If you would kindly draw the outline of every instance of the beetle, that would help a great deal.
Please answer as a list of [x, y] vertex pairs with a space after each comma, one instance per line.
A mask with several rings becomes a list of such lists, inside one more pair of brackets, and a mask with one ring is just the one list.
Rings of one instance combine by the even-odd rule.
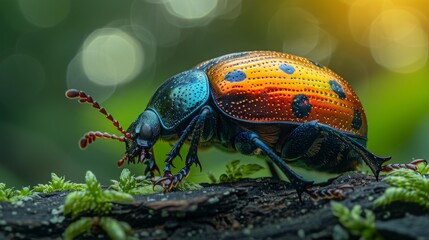
[[[153, 95], [146, 108], [125, 131], [115, 119], [90, 96], [82, 91], [71, 89], [66, 92], [67, 97], [91, 104], [109, 119], [124, 136], [119, 136], [98, 132], [89, 132], [81, 139], [80, 146], [84, 148], [98, 138], [110, 138], [125, 142], [126, 147], [125, 156], [118, 162], [119, 167], [126, 161], [147, 163], [146, 172], [152, 175], [159, 170], [154, 160], [153, 146], [159, 139], [176, 142], [166, 158], [162, 177], [154, 183], [162, 186], [167, 191], [176, 186], [190, 173], [190, 167], [194, 164], [202, 168], [197, 153], [199, 144], [210, 145], [239, 152], [243, 154], [263, 154], [275, 164], [288, 178], [300, 197], [303, 192], [309, 192], [313, 182], [306, 180], [292, 170], [289, 166], [293, 164], [310, 168], [320, 171], [338, 173], [357, 169], [363, 160], [378, 179], [381, 165], [391, 158], [378, 156], [366, 149], [367, 135], [367, 120], [361, 102], [348, 82], [328, 68], [308, 59], [284, 53], [271, 51], [250, 51], [225, 55], [204, 62], [191, 69], [175, 75], [162, 84]], [[187, 140], [191, 143], [186, 158], [185, 166], [176, 173], [172, 173], [173, 160], [177, 157], [182, 146]]]

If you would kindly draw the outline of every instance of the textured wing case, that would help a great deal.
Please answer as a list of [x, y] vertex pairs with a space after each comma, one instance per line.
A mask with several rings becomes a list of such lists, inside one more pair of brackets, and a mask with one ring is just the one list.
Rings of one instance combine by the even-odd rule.
[[305, 58], [287, 54], [286, 53], [268, 52], [250, 52], [233, 54], [211, 60], [216, 64], [210, 64], [210, 60], [196, 67], [206, 71], [209, 79], [214, 100], [221, 110], [231, 117], [250, 122], [259, 122], [263, 123], [284, 122], [301, 123], [315, 120], [344, 132], [363, 137], [367, 136], [367, 123], [363, 108], [359, 99], [348, 83], [339, 76], [329, 69]]
[[200, 108], [207, 100], [209, 96], [209, 86], [207, 76], [203, 71], [197, 70], [191, 70], [179, 74], [171, 78], [159, 87], [149, 102], [147, 108], [152, 110], [157, 113], [160, 118], [160, 120], [165, 129], [172, 129], [182, 122], [185, 119]]

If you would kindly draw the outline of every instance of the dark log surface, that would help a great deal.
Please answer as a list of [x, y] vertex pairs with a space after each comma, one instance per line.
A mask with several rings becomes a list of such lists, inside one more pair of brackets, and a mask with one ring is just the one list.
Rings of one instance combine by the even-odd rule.
[[[134, 236], [146, 239], [259, 239], [332, 239], [339, 231], [334, 230], [339, 223], [333, 214], [328, 200], [314, 202], [304, 193], [303, 202], [299, 202], [297, 195], [285, 182], [270, 178], [247, 179], [236, 182], [216, 185], [207, 185], [202, 189], [194, 191], [135, 196], [135, 202], [126, 204], [115, 203], [110, 216], [119, 220], [128, 222], [134, 230]], [[378, 182], [371, 176], [353, 173], [339, 177], [326, 187], [333, 187], [349, 183], [355, 187], [354, 191], [346, 191], [347, 199], [341, 202], [350, 208], [358, 203], [364, 209], [372, 209], [376, 215], [376, 225], [383, 237], [387, 239], [429, 239], [429, 213], [416, 206], [408, 204], [393, 204], [386, 208], [374, 208], [374, 200], [384, 192], [388, 185], [382, 181]], [[73, 221], [70, 217], [63, 218], [62, 213], [56, 214], [68, 193], [45, 194], [19, 205], [0, 202], [0, 238], [31, 239], [36, 238], [59, 239], [67, 226]], [[106, 238], [101, 231], [99, 233], [87, 234], [80, 239]]]

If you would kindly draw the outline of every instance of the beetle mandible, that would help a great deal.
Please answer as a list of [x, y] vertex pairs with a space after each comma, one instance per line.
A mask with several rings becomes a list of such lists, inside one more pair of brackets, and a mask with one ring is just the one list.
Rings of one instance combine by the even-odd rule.
[[[251, 51], [225, 55], [203, 62], [192, 69], [178, 74], [169, 79], [157, 89], [145, 109], [125, 132], [115, 119], [85, 92], [71, 89], [66, 92], [67, 98], [78, 98], [80, 102], [85, 102], [91, 104], [108, 118], [124, 136], [119, 136], [98, 132], [89, 132], [81, 139], [80, 146], [84, 148], [98, 138], [110, 138], [125, 142], [126, 147], [125, 156], [118, 162], [119, 167], [126, 161], [147, 163], [145, 174], [159, 171], [154, 159], [153, 146], [160, 139], [169, 141], [177, 140], [174, 146], [167, 155], [162, 177], [154, 184], [162, 185], [167, 192], [190, 174], [190, 167], [194, 164], [202, 168], [196, 152], [200, 143], [209, 144], [247, 154], [262, 153], [276, 165], [287, 177], [300, 196], [302, 192], [308, 191], [313, 182], [305, 180], [290, 168], [288, 164], [295, 164], [326, 172], [342, 172], [356, 169], [364, 160], [377, 178], [382, 164], [391, 158], [377, 156], [366, 149], [367, 135], [367, 122], [362, 104], [348, 82], [326, 67], [305, 58], [284, 53], [269, 51]], [[186, 158], [185, 166], [173, 175], [171, 167], [182, 146], [190, 138], [190, 146]]]

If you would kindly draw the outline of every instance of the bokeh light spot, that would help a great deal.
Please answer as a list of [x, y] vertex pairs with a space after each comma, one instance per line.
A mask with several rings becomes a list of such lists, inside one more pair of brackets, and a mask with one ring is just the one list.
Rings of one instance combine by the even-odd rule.
[[371, 26], [370, 37], [370, 45], [371, 53], [376, 61], [379, 64], [393, 71], [406, 73], [415, 71], [425, 66], [427, 61], [429, 50], [427, 33], [423, 28], [419, 20], [414, 14], [402, 9], [393, 9], [384, 11], [375, 19]]
[[[283, 40], [283, 49], [286, 52], [293, 52], [300, 55], [305, 55], [307, 54], [316, 47], [319, 40], [319, 31], [318, 20], [313, 15], [301, 8], [281, 8], [275, 13], [270, 22], [269, 27], [269, 34], [275, 39]], [[292, 24], [295, 22], [300, 22], [300, 25]]]
[[69, 0], [19, 0], [18, 2], [21, 11], [24, 17], [32, 24], [39, 27], [52, 27], [56, 25], [66, 18], [70, 11], [70, 4]]
[[[273, 16], [270, 21], [268, 28], [268, 36], [270, 41], [277, 44], [280, 42], [283, 51], [286, 52], [302, 56], [308, 56], [319, 61], [329, 59], [335, 49], [335, 42], [332, 36], [320, 27], [318, 19], [309, 12], [304, 9], [300, 8], [281, 7]], [[300, 24], [294, 24], [298, 22]]]
[[[167, 13], [165, 8], [163, 4], [149, 4], [142, 0], [135, 0], [131, 6], [130, 11], [130, 16], [131, 24], [133, 27], [140, 27], [150, 32], [155, 40], [154, 42], [156, 46], [169, 47], [177, 45], [181, 40], [181, 28], [175, 25], [171, 24], [168, 20], [168, 15], [171, 19], [171, 15]], [[160, 0], [159, 3], [163, 3]]]
[[142, 70], [144, 52], [140, 44], [136, 39], [120, 29], [112, 28], [104, 28], [95, 31], [86, 39], [82, 51], [82, 66], [85, 73], [91, 81], [104, 86], [111, 86], [128, 82], [134, 79]]
[[82, 67], [82, 53], [78, 53], [69, 63], [67, 69], [67, 89], [75, 89], [84, 90], [96, 99], [101, 103], [106, 100], [113, 95], [116, 89], [116, 85], [108, 86], [104, 86], [97, 84], [90, 80], [83, 70]]
[[209, 16], [211, 12], [215, 9], [218, 3], [218, 0], [203, 0], [205, 1], [197, 0], [170, 0], [165, 2], [166, 7], [170, 14], [180, 18], [187, 19], [200, 19]]
[[369, 42], [370, 28], [372, 22], [378, 15], [381, 12], [386, 8], [390, 8], [394, 5], [389, 1], [382, 0], [378, 1], [368, 0], [356, 0], [354, 1], [349, 1], [350, 5], [349, 14], [349, 25], [351, 33], [355, 41], [359, 43], [364, 46], [369, 46]]

